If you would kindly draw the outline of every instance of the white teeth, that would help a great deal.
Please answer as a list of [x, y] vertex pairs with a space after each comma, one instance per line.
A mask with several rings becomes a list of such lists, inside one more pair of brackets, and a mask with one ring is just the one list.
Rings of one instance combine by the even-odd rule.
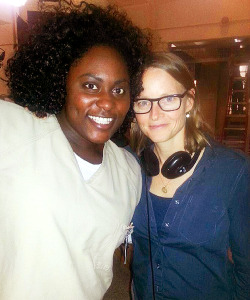
[[107, 124], [112, 123], [110, 122], [114, 119], [110, 118], [107, 118], [92, 116], [89, 115], [89, 119], [90, 118], [94, 121], [99, 124]]

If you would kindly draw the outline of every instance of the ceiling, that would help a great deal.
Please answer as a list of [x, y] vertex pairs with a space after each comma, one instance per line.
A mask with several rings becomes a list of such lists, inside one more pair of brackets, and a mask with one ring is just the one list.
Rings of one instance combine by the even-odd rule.
[[231, 57], [240, 61], [250, 61], [250, 37], [241, 38], [237, 43], [233, 38], [222, 39], [203, 41], [197, 41], [179, 42], [169, 43], [168, 47], [171, 52], [175, 52], [184, 59], [189, 62], [203, 62], [224, 61], [228, 61]]
[[[227, 61], [236, 56], [239, 60], [248, 61], [250, 60], [250, 36], [246, 36], [248, 37], [241, 38], [241, 42], [235, 44], [234, 38], [230, 38], [211, 40], [185, 41], [174, 42], [175, 47], [171, 47], [172, 43], [170, 40], [169, 43], [164, 42], [164, 49], [168, 50], [172, 52], [177, 52], [178, 55], [182, 57], [185, 61], [193, 63], [194, 62], [201, 62], [205, 63], [223, 61]], [[125, 0], [107, 0], [106, 3], [115, 3], [119, 5], [123, 6], [126, 1], [126, 6], [138, 4], [143, 4], [146, 2], [156, 2], [161, 0]], [[0, 19], [0, 25], [4, 25], [7, 24], [6, 20]], [[105, 0], [90, 0], [93, 2], [102, 2]], [[59, 1], [57, 0], [49, 0], [50, 1]], [[44, 0], [44, 2], [48, 0]], [[74, 0], [77, 2], [78, 0]], [[20, 33], [19, 36], [20, 39]]]

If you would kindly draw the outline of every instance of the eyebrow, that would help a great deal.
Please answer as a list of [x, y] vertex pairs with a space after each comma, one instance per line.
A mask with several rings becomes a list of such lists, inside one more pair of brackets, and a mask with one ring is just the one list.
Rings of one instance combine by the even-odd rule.
[[[79, 78], [84, 77], [91, 77], [96, 80], [100, 82], [103, 82], [103, 79], [99, 77], [94, 74], [90, 73], [85, 73], [81, 75], [80, 74]], [[128, 80], [124, 78], [125, 79], [122, 79], [115, 81], [115, 85], [116, 84], [124, 83], [124, 82], [129, 84], [129, 81]]]

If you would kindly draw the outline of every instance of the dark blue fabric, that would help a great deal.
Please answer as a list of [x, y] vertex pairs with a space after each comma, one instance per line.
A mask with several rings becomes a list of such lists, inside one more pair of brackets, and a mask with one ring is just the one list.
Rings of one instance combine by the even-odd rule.
[[173, 198], [166, 198], [158, 196], [154, 194], [150, 193], [150, 196], [152, 201], [152, 205], [154, 212], [156, 222], [157, 226], [158, 234], [161, 229], [164, 218], [169, 206], [172, 199]]
[[[141, 200], [136, 209], [133, 220], [134, 225], [133, 242], [134, 249], [133, 264], [133, 281], [136, 300], [170, 299], [187, 300], [213, 300], [250, 299], [249, 277], [250, 267], [249, 257], [250, 253], [249, 244], [250, 231], [249, 183], [249, 158], [220, 146], [211, 147], [207, 147], [192, 176], [181, 186], [177, 190], [166, 213], [160, 232], [158, 233], [151, 197], [144, 183]], [[232, 249], [234, 264], [229, 261], [227, 253], [229, 247]], [[153, 273], [151, 269], [150, 253], [148, 239], [150, 233], [151, 241], [151, 252]], [[152, 273], [154, 278], [155, 299], [152, 294]], [[146, 184], [150, 187], [150, 178]]]

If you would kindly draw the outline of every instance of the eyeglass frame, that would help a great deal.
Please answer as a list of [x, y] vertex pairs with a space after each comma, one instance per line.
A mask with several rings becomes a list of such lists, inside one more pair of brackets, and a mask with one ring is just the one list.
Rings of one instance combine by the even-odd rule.
[[[158, 104], [158, 105], [162, 111], [170, 112], [171, 111], [175, 111], [179, 109], [180, 109], [182, 102], [183, 99], [188, 92], [190, 90], [186, 90], [183, 94], [178, 94], [166, 95], [162, 97], [158, 98], [150, 99], [143, 98], [139, 98], [134, 101], [134, 103], [139, 101], [142, 100], [146, 100], [150, 102], [151, 103], [151, 107], [150, 107], [149, 111], [141, 113], [138, 113], [133, 110], [135, 114], [145, 114], [149, 113], [152, 109], [153, 105], [153, 102], [157, 102]], [[180, 100], [180, 104], [178, 108], [171, 110], [164, 110], [160, 105], [159, 101], [163, 99], [169, 97], [178, 97]]]

